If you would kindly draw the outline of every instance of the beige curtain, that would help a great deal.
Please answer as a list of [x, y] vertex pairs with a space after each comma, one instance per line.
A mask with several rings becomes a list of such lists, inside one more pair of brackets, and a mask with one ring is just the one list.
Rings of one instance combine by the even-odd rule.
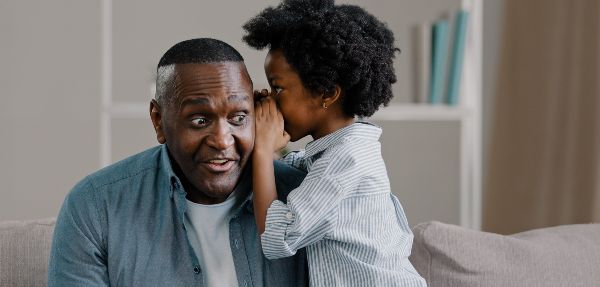
[[486, 177], [483, 208], [483, 229], [504, 234], [542, 227], [566, 224], [600, 222], [600, 0], [505, 0], [504, 34], [498, 83], [496, 94], [494, 121], [489, 156], [489, 172]]

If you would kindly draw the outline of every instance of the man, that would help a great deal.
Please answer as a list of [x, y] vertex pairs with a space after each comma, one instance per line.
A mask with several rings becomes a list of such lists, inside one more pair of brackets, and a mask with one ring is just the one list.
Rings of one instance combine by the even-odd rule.
[[[126, 159], [90, 175], [76, 185], [66, 198], [57, 220], [49, 264], [49, 286], [287, 286], [306, 285], [305, 255], [301, 253], [294, 257], [270, 261], [263, 256], [252, 212], [250, 172], [245, 168], [254, 144], [253, 87], [241, 56], [234, 48], [220, 41], [212, 39], [195, 39], [178, 43], [165, 53], [158, 64], [156, 98], [150, 103], [150, 114], [160, 145]], [[301, 182], [303, 173], [283, 165], [276, 165], [279, 197], [284, 200], [287, 193]]]

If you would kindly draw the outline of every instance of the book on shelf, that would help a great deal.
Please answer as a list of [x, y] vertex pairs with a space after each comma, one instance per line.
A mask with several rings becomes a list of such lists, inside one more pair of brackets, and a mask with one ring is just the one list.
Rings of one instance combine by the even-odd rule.
[[448, 19], [438, 19], [433, 24], [423, 23], [415, 26], [413, 30], [413, 46], [415, 53], [413, 60], [415, 103], [444, 104], [455, 106], [459, 104], [461, 79], [462, 74], [468, 26], [469, 15], [468, 11], [458, 10], [455, 15], [452, 28]]
[[448, 79], [446, 91], [446, 103], [450, 105], [457, 105], [459, 98], [462, 69], [463, 62], [468, 20], [469, 13], [463, 10], [459, 10], [456, 15], [454, 22], [454, 28], [450, 63], [448, 69]]
[[430, 68], [431, 64], [431, 23], [421, 23], [423, 24], [416, 25], [413, 30], [413, 39], [415, 54], [413, 66], [414, 70], [415, 100], [414, 98], [415, 103], [428, 103], [429, 91]]
[[433, 24], [431, 38], [431, 64], [429, 84], [429, 104], [438, 104], [442, 102], [442, 98], [444, 86], [446, 61], [447, 60], [448, 34], [449, 25], [447, 20], [438, 20]]

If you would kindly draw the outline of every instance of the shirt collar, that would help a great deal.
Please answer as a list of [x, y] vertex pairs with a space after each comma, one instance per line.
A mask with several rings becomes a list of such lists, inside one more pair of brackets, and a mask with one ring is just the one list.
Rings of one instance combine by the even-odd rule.
[[251, 167], [247, 165], [243, 172], [239, 181], [234, 190], [234, 192], [238, 198], [239, 202], [237, 203], [235, 208], [232, 214], [234, 215], [239, 215], [242, 209], [246, 207], [248, 211], [252, 212], [252, 204], [248, 203], [252, 200], [252, 176]]
[[341, 142], [347, 138], [351, 138], [373, 140], [378, 140], [381, 134], [381, 128], [371, 123], [358, 121], [348, 126], [340, 129], [321, 138], [308, 143], [305, 148], [305, 157], [311, 157], [323, 151], [328, 148]]
[[165, 176], [166, 177], [166, 181], [169, 186], [169, 194], [172, 199], [173, 193], [178, 190], [182, 187], [182, 185], [179, 179], [176, 175], [172, 167], [169, 155], [169, 152], [166, 144], [162, 144], [161, 147], [160, 163], [159, 164], [160, 169]]

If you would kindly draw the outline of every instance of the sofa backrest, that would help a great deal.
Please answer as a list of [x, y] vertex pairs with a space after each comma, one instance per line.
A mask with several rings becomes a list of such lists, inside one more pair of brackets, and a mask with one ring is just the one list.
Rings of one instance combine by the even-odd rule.
[[9, 286], [13, 287], [30, 286], [47, 286], [47, 278], [48, 260], [54, 227], [55, 218], [27, 221], [4, 221], [0, 222], [0, 286]]
[[[471, 230], [457, 226], [436, 222], [426, 222], [414, 227], [415, 240], [410, 260], [427, 282], [429, 287], [510, 286], [544, 287], [561, 286], [600, 286], [600, 224], [570, 225], [533, 230], [508, 236]], [[46, 286], [48, 259], [55, 221], [54, 218], [28, 221], [0, 221], [0, 286], [18, 287], [23, 286]]]
[[589, 224], [569, 225], [533, 230], [508, 236], [471, 230], [457, 226], [435, 222], [429, 222], [415, 226], [413, 230], [415, 237], [412, 253], [410, 260], [418, 271], [426, 280], [429, 287], [445, 287], [496, 286], [509, 287], [513, 286], [542, 287], [566, 286], [570, 287], [581, 286], [600, 286], [600, 224]]

